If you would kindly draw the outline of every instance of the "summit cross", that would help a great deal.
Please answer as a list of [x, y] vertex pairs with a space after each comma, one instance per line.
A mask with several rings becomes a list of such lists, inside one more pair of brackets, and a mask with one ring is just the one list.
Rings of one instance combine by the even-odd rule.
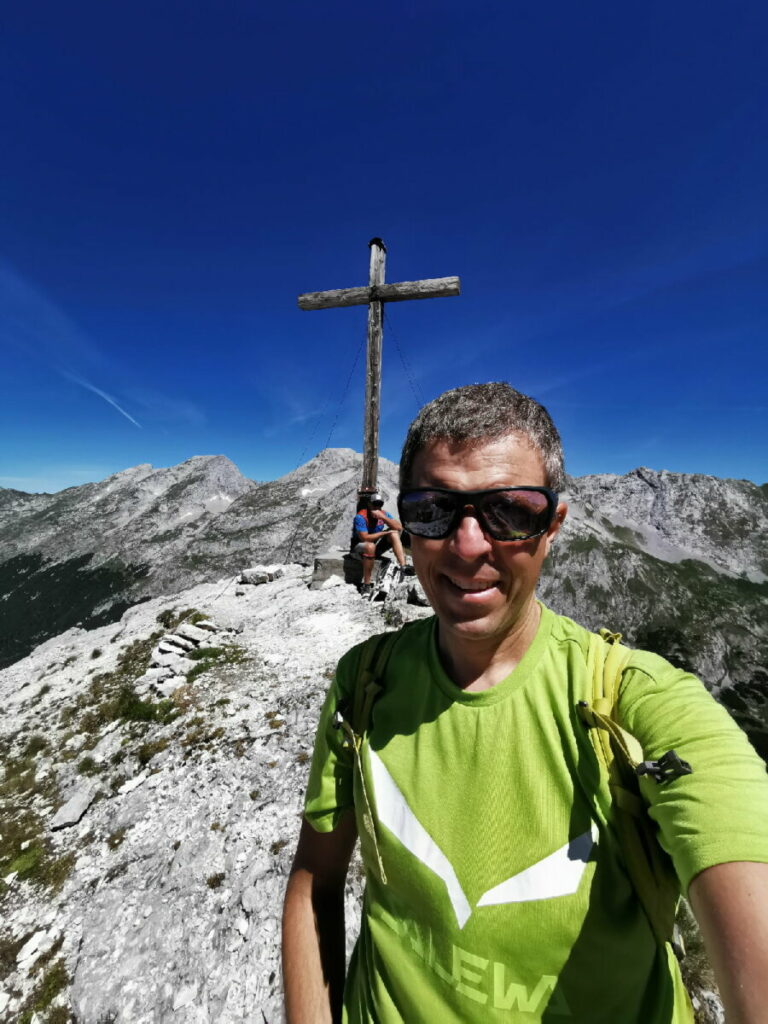
[[376, 491], [377, 485], [383, 320], [383, 303], [416, 299], [456, 296], [460, 295], [460, 281], [458, 277], [449, 277], [392, 283], [385, 283], [386, 246], [380, 238], [370, 240], [370, 265], [368, 286], [307, 293], [298, 296], [298, 306], [305, 311], [368, 304], [367, 354], [363, 472], [360, 493]]

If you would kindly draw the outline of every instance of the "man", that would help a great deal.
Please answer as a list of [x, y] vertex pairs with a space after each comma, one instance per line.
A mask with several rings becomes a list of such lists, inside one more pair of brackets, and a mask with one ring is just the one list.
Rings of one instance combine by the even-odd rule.
[[356, 513], [353, 524], [351, 551], [361, 557], [363, 568], [363, 581], [360, 592], [363, 597], [370, 597], [372, 592], [372, 575], [375, 558], [391, 547], [400, 568], [404, 570], [406, 563], [400, 533], [402, 529], [401, 522], [383, 511], [383, 501], [378, 493], [367, 495], [361, 495], [358, 500]]
[[[411, 533], [413, 562], [436, 616], [406, 629], [396, 641], [358, 760], [331, 719], [354, 689], [359, 647], [342, 658], [321, 718], [299, 842], [285, 900], [283, 954], [288, 1024], [322, 1022], [574, 1022], [578, 1024], [678, 1024], [694, 1020], [672, 951], [657, 944], [626, 872], [611, 813], [593, 801], [600, 773], [576, 705], [592, 688], [586, 662], [589, 633], [538, 604], [534, 594], [542, 563], [568, 511], [557, 495], [565, 485], [560, 438], [546, 410], [504, 383], [456, 388], [426, 406], [409, 430], [401, 461], [400, 520]], [[622, 677], [616, 716], [654, 760], [673, 747], [694, 772], [653, 787], [651, 813], [699, 921], [731, 1024], [756, 1024], [768, 1020], [768, 794], [764, 765], [726, 713], [695, 679], [649, 653], [634, 652]], [[345, 983], [344, 881], [358, 830], [367, 882], [359, 937]]]

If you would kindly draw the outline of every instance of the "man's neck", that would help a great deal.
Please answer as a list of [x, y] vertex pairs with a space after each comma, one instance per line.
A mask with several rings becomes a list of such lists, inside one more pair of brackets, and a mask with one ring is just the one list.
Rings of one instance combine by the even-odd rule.
[[482, 691], [497, 685], [515, 669], [535, 638], [541, 617], [541, 608], [537, 601], [531, 600], [523, 613], [509, 632], [502, 639], [486, 638], [475, 640], [440, 631], [438, 626], [438, 648], [444, 668], [454, 683], [466, 691]]

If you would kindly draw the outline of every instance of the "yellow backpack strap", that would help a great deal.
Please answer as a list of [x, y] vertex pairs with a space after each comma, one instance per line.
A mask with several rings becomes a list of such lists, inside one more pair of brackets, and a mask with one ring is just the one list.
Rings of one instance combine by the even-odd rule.
[[359, 778], [362, 797], [361, 819], [365, 830], [371, 840], [381, 881], [387, 885], [387, 879], [379, 848], [375, 824], [361, 758], [363, 740], [369, 726], [373, 704], [384, 688], [384, 675], [389, 658], [400, 636], [400, 630], [370, 637], [363, 646], [358, 665], [352, 694], [351, 713], [346, 717], [346, 711], [338, 707], [334, 717], [334, 726], [342, 729], [352, 751]]
[[373, 704], [383, 689], [384, 675], [389, 658], [399, 638], [399, 632], [395, 631], [371, 637], [364, 646], [354, 687], [351, 726], [359, 738], [368, 730]]
[[679, 883], [668, 855], [659, 846], [656, 827], [647, 813], [647, 805], [640, 792], [638, 774], [645, 764], [641, 744], [618, 723], [617, 706], [621, 678], [632, 652], [620, 644], [621, 635], [602, 630], [599, 635], [591, 635], [587, 656], [588, 677], [592, 686], [591, 700], [579, 702], [578, 711], [581, 718], [590, 728], [590, 735], [600, 763], [607, 777], [613, 808], [612, 818], [620, 843], [627, 871], [658, 943], [663, 947], [666, 942], [676, 943], [675, 917], [679, 895]]

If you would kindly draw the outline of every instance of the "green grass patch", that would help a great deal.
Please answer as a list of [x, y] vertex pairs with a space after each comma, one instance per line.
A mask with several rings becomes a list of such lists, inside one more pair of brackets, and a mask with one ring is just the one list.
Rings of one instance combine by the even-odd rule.
[[19, 880], [25, 880], [35, 875], [45, 857], [45, 852], [42, 846], [36, 843], [34, 843], [19, 854], [8, 866], [9, 872], [16, 872]]
[[201, 647], [188, 652], [186, 656], [191, 659], [196, 661], [205, 660], [211, 660], [218, 659], [226, 655], [228, 649], [223, 647]]
[[202, 647], [187, 653], [187, 657], [197, 662], [187, 675], [187, 680], [189, 684], [201, 674], [216, 666], [242, 664], [247, 658], [246, 650], [237, 645], [231, 645], [223, 647]]
[[128, 826], [123, 826], [114, 831], [108, 836], [106, 841], [108, 846], [112, 850], [118, 849], [124, 840], [128, 830]]
[[100, 766], [92, 756], [86, 756], [82, 758], [77, 767], [80, 774], [87, 776], [91, 776], [98, 773], [100, 770]]
[[66, 1007], [58, 1006], [50, 1008], [45, 1018], [45, 1024], [71, 1024], [74, 1020], [69, 1011]]
[[225, 732], [223, 727], [212, 728], [209, 726], [197, 726], [187, 732], [181, 741], [182, 746], [188, 749], [209, 745], [223, 736]]
[[16, 968], [16, 960], [18, 953], [32, 936], [36, 930], [29, 931], [17, 938], [10, 937], [4, 929], [0, 933], [0, 977], [4, 979], [8, 975], [14, 972]]
[[187, 682], [191, 683], [201, 675], [214, 666], [214, 662], [201, 661], [187, 673]]
[[143, 743], [136, 749], [136, 755], [141, 766], [146, 766], [152, 758], [166, 749], [170, 742], [164, 738], [155, 740]]
[[0, 797], [16, 797], [34, 790], [36, 785], [36, 769], [34, 759], [25, 755], [21, 757], [9, 758], [4, 763], [5, 773], [3, 780], [0, 784]]
[[33, 734], [27, 741], [24, 750], [24, 754], [27, 758], [32, 757], [47, 750], [48, 746], [48, 742], [45, 737], [39, 734]]
[[69, 985], [70, 981], [64, 960], [60, 959], [50, 965], [27, 999], [18, 1020], [20, 1024], [29, 1024], [35, 1014], [43, 1014], [48, 1009], [55, 998]]
[[[16, 871], [19, 880], [58, 889], [69, 876], [76, 859], [74, 854], [56, 856], [45, 826], [38, 815], [32, 811], [9, 802], [0, 806], [0, 818], [2, 825], [0, 832], [0, 879]], [[23, 849], [23, 844], [29, 844]]]
[[167, 630], [171, 631], [183, 622], [194, 624], [201, 621], [205, 621], [208, 617], [197, 609], [191, 608], [182, 610], [174, 609], [166, 609], [160, 612], [155, 620]]

